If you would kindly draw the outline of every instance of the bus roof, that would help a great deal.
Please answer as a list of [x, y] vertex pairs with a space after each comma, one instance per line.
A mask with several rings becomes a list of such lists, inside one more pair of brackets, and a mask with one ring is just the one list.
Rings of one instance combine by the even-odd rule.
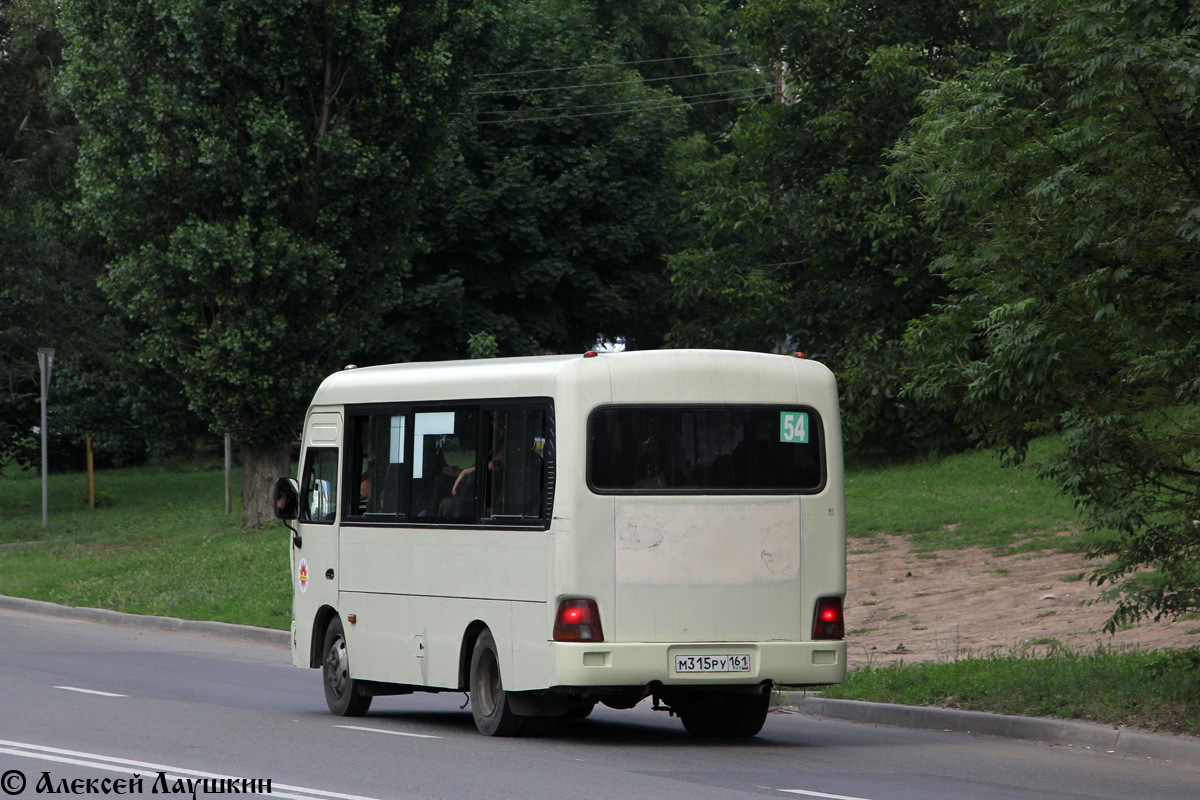
[[570, 385], [602, 383], [615, 400], [632, 400], [632, 395], [618, 398], [612, 388], [630, 386], [647, 402], [674, 398], [672, 393], [689, 386], [687, 400], [693, 402], [748, 402], [765, 392], [794, 392], [803, 385], [822, 397], [832, 396], [836, 405], [836, 384], [830, 371], [818, 362], [792, 356], [730, 350], [668, 349], [434, 362], [418, 362], [345, 369], [324, 379], [312, 401], [313, 407], [384, 402], [412, 402], [558, 395]]

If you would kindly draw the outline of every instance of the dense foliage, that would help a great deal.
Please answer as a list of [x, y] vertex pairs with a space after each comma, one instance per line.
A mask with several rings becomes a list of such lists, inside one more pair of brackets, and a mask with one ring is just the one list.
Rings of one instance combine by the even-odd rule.
[[[911, 137], [896, 148], [895, 184], [922, 194], [921, 213], [937, 232], [940, 250], [933, 267], [953, 288], [936, 312], [913, 322], [906, 339], [916, 359], [916, 395], [957, 410], [960, 420], [989, 444], [1004, 448], [1019, 461], [1031, 437], [1060, 430], [1065, 446], [1046, 471], [1086, 510], [1091, 523], [1112, 533], [1095, 555], [1111, 557], [1094, 575], [1102, 584], [1120, 580], [1121, 600], [1110, 626], [1146, 615], [1174, 615], [1200, 605], [1200, 184], [1200, 8], [1190, 2], [1078, 2], [1039, 0], [1009, 3], [1004, 11], [1014, 26], [1013, 48], [929, 91]], [[1154, 575], [1132, 576], [1147, 567]]]
[[62, 26], [69, 44], [63, 90], [84, 131], [78, 173], [81, 196], [76, 213], [83, 225], [103, 238], [111, 254], [105, 288], [115, 303], [146, 328], [144, 348], [181, 382], [191, 405], [217, 430], [230, 433], [243, 444], [245, 519], [251, 525], [267, 514], [263, 481], [285, 472], [288, 444], [315, 384], [358, 347], [399, 298], [421, 186], [439, 149], [458, 84], [453, 63], [475, 48], [488, 8], [483, 4], [263, 2], [209, 3], [198, 0], [147, 0], [119, 5], [75, 0], [63, 4]]
[[84, 439], [91, 437], [98, 465], [138, 463], [152, 453], [167, 454], [187, 447], [199, 430], [194, 417], [178, 401], [178, 388], [158, 369], [137, 357], [137, 344], [128, 324], [113, 310], [95, 283], [104, 271], [103, 253], [96, 239], [75, 230], [67, 208], [78, 197], [74, 183], [78, 130], [73, 114], [54, 97], [53, 84], [62, 63], [63, 40], [55, 25], [54, 5], [46, 0], [25, 0], [19, 3], [0, 3], [0, 463], [39, 464], [39, 376], [36, 348], [49, 345], [56, 349], [51, 385], [50, 469], [82, 468], [85, 457]]
[[887, 148], [904, 134], [918, 109], [918, 93], [986, 55], [994, 30], [988, 17], [959, 3], [918, 1], [868, 5], [846, 0], [767, 0], [747, 5], [740, 32], [752, 59], [779, 77], [779, 103], [746, 109], [724, 141], [693, 143], [699, 153], [685, 195], [691, 227], [688, 247], [672, 257], [671, 274], [682, 316], [671, 337], [676, 344], [801, 350], [828, 363], [840, 377], [847, 442], [855, 450], [891, 453], [936, 445], [955, 433], [937, 416], [898, 396], [905, 381], [900, 339], [909, 320], [926, 311], [943, 290], [942, 279], [925, 269], [937, 243], [929, 230], [897, 204], [885, 184]]
[[388, 318], [388, 326], [364, 361], [453, 358], [464, 354], [470, 335], [484, 333], [494, 336], [500, 356], [586, 350], [598, 341], [622, 341], [632, 347], [659, 347], [669, 323], [668, 289], [662, 267], [664, 253], [679, 245], [680, 227], [674, 223], [677, 188], [672, 175], [676, 140], [686, 131], [702, 127], [719, 128], [739, 100], [762, 95], [762, 80], [721, 37], [719, 3], [615, 2], [580, 3], [575, 0], [524, 0], [507, 5], [452, 127], [452, 146], [420, 223], [427, 250], [417, 257], [404, 301]]
[[663, 178], [669, 145], [680, 129], [685, 106], [667, 91], [646, 85], [634, 69], [613, 65], [619, 57], [595, 36], [595, 21], [573, 0], [531, 0], [515, 5], [500, 24], [492, 47], [453, 126], [455, 149], [439, 175], [439, 191], [425, 207], [421, 226], [429, 250], [416, 260], [407, 300], [392, 313], [387, 344], [394, 360], [451, 358], [463, 354], [470, 334], [486, 331], [495, 337], [501, 356], [585, 350], [603, 336], [634, 336], [652, 346], [661, 335], [661, 306], [645, 302], [647, 297], [665, 296], [660, 259], [666, 244], [663, 222], [673, 201]]

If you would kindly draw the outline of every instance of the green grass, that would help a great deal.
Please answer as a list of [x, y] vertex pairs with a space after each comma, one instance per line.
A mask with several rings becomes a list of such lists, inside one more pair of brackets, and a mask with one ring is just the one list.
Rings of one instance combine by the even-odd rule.
[[[86, 506], [86, 481], [83, 475], [51, 475], [49, 528], [41, 528], [41, 480], [35, 473], [0, 478], [0, 593], [68, 605], [107, 608], [124, 612], [222, 621], [286, 629], [290, 624], [290, 593], [287, 534], [279, 525], [252, 532], [240, 531], [240, 502], [229, 515], [224, 512], [223, 472], [209, 468], [159, 466], [107, 471], [97, 474], [97, 495], [106, 501], [94, 511]], [[235, 496], [241, 477], [235, 474]]]
[[928, 662], [865, 667], [850, 673], [845, 684], [822, 688], [823, 697], [915, 705], [948, 707], [1017, 715], [1070, 718], [1154, 730], [1200, 735], [1200, 648], [1178, 651], [1146, 652], [1103, 648], [1091, 653], [1075, 652], [1053, 640], [1042, 641], [1043, 653], [1032, 647], [1014, 654], [964, 658], [950, 662]]
[[865, 539], [882, 534], [906, 535], [918, 553], [977, 546], [1002, 554], [1049, 549], [1083, 550], [1090, 539], [1079, 532], [1078, 516], [1072, 501], [1047, 481], [1037, 478], [1036, 465], [1053, 452], [1054, 444], [1041, 439], [1032, 446], [1026, 466], [1003, 469], [995, 453], [972, 451], [941, 458], [858, 470], [851, 468], [846, 477], [847, 533], [853, 539]]

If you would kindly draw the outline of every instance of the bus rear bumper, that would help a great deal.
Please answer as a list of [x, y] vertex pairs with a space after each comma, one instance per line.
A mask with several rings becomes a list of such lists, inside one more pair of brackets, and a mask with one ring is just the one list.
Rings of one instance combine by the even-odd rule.
[[553, 671], [550, 685], [554, 687], [588, 687], [645, 686], [656, 683], [668, 686], [722, 686], [771, 684], [789, 686], [826, 685], [843, 682], [846, 672], [846, 641], [821, 641], [816, 642], [702, 643], [551, 643]]

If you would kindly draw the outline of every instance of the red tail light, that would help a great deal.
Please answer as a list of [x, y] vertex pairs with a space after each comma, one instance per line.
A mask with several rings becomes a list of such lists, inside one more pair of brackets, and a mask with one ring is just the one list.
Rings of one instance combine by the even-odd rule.
[[594, 600], [573, 598], [562, 600], [559, 605], [554, 626], [553, 635], [554, 641], [573, 641], [604, 642], [598, 607]]
[[817, 640], [839, 640], [844, 638], [844, 626], [843, 603], [842, 599], [838, 597], [824, 597], [817, 600], [814, 616], [812, 639]]

